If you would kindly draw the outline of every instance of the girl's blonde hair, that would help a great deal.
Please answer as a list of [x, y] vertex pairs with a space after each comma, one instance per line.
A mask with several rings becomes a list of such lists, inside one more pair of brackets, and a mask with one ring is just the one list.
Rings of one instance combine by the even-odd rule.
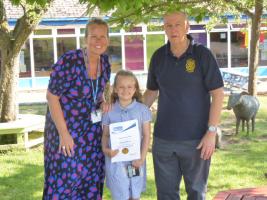
[[113, 88], [111, 96], [111, 102], [114, 103], [118, 100], [119, 97], [118, 96], [116, 92], [115, 93], [115, 88], [117, 84], [118, 80], [118, 78], [119, 76], [130, 77], [134, 79], [135, 83], [135, 88], [136, 90], [133, 96], [134, 97], [132, 98], [137, 100], [135, 101], [142, 102], [142, 96], [139, 85], [138, 81], [136, 77], [131, 71], [125, 70], [121, 70], [119, 71], [118, 71], [115, 77], [114, 81]]

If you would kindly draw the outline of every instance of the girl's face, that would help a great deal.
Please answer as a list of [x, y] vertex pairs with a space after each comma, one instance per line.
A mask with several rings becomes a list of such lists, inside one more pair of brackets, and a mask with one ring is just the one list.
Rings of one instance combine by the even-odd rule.
[[88, 35], [86, 39], [86, 43], [87, 47], [89, 50], [89, 54], [98, 56], [105, 52], [109, 43], [109, 40], [107, 34], [107, 27], [103, 25], [99, 25], [93, 24], [89, 27]]
[[132, 99], [136, 90], [135, 83], [135, 79], [131, 77], [127, 76], [118, 76], [117, 79], [116, 85], [114, 89], [118, 96], [120, 101], [132, 101]]

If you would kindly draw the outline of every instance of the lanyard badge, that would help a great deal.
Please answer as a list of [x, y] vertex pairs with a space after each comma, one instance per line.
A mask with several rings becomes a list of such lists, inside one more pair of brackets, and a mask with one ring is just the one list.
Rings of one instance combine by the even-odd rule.
[[[93, 123], [96, 123], [101, 121], [102, 115], [102, 111], [100, 109], [96, 109], [98, 101], [97, 96], [98, 96], [99, 82], [101, 64], [99, 63], [101, 62], [99, 58], [99, 61], [97, 63], [97, 75], [95, 83], [97, 85], [94, 85], [94, 82], [92, 78], [90, 77], [89, 77], [91, 85], [93, 100], [91, 114], [91, 119]], [[89, 70], [90, 66], [89, 66], [88, 57], [86, 49], [83, 49], [84, 56], [85, 60], [85, 65], [89, 67], [87, 67], [86, 67], [89, 72]]]

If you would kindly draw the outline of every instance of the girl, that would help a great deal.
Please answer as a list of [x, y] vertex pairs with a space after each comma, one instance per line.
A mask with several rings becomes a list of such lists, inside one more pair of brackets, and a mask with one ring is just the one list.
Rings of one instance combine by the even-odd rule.
[[[150, 139], [150, 129], [151, 113], [148, 107], [141, 103], [141, 95], [138, 82], [136, 78], [132, 72], [121, 70], [116, 74], [113, 87], [113, 91], [111, 95], [111, 100], [113, 105], [111, 110], [103, 116], [102, 122], [103, 126], [102, 145], [102, 149], [105, 155], [106, 180], [107, 186], [111, 190], [112, 199], [117, 200], [136, 200], [140, 199], [141, 192], [145, 191], [146, 185], [146, 169], [145, 160], [149, 145]], [[130, 162], [121, 162], [111, 163], [111, 158], [115, 156], [118, 152], [118, 150], [112, 150], [110, 147], [109, 128], [109, 124], [119, 122], [127, 121], [135, 119], [138, 120], [141, 143], [141, 158], [138, 160], [134, 160]], [[137, 171], [139, 170], [139, 176], [128, 177], [128, 167], [130, 165]]]

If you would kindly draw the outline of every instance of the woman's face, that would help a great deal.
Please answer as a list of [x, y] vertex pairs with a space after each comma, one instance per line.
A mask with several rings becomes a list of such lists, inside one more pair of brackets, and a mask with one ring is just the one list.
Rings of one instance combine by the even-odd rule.
[[98, 56], [105, 52], [109, 43], [108, 35], [108, 31], [106, 26], [102, 25], [93, 24], [89, 26], [88, 36], [87, 34], [86, 43], [87, 48], [89, 51], [89, 55], [94, 55]]

